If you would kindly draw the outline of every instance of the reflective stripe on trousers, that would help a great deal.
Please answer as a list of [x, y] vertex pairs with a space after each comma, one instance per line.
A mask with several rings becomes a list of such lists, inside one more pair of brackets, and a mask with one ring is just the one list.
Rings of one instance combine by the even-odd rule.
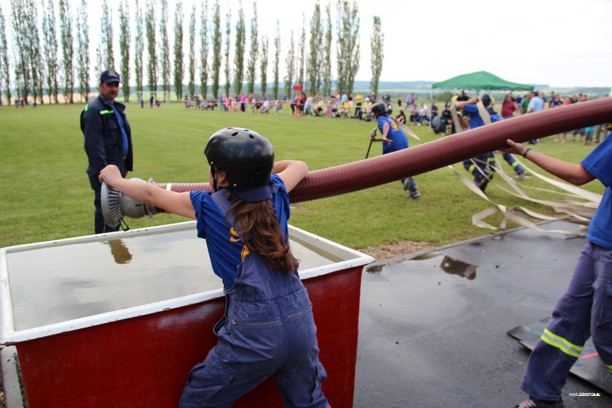
[[544, 400], [559, 400], [561, 393], [571, 368], [579, 356], [585, 343], [590, 337], [603, 363], [610, 369], [612, 365], [612, 251], [587, 241], [582, 251], [567, 289], [557, 302], [553, 311], [552, 317], [540, 340], [529, 357], [521, 385], [522, 390], [533, 397]]

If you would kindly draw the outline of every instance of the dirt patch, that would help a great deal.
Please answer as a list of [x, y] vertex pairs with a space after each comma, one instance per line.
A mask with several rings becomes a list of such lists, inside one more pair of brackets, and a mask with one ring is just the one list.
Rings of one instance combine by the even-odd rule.
[[376, 261], [392, 258], [415, 253], [434, 248], [435, 246], [427, 242], [403, 241], [398, 243], [371, 247], [371, 246], [359, 249], [357, 250], [375, 258]]

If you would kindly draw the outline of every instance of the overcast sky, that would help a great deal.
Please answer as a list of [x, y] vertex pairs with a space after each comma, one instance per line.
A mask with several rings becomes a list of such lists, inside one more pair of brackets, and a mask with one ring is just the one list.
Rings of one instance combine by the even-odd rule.
[[[555, 87], [593, 86], [612, 87], [612, 0], [514, 0], [510, 1], [482, 0], [459, 1], [455, 0], [357, 0], [360, 19], [361, 53], [360, 69], [356, 79], [367, 81], [371, 80], [370, 57], [370, 35], [374, 15], [381, 18], [384, 36], [384, 66], [380, 81], [441, 81], [460, 74], [483, 70], [491, 72], [509, 81]], [[272, 79], [273, 42], [277, 19], [280, 24], [282, 48], [280, 70], [284, 71], [285, 49], [288, 45], [292, 29], [297, 44], [302, 28], [304, 15], [308, 42], [310, 20], [314, 7], [314, 0], [260, 0], [256, 2], [260, 36], [268, 35], [270, 52], [268, 81]], [[90, 41], [94, 50], [99, 41], [99, 20], [102, 2], [89, 0]], [[224, 32], [226, 11], [231, 7], [234, 32], [239, 0], [222, 0], [221, 25]], [[200, 6], [199, 0], [183, 0], [185, 41], [188, 41], [189, 12], [194, 1]], [[241, 4], [245, 14], [248, 47], [253, 1], [245, 0]], [[169, 0], [169, 13], [168, 30], [172, 37], [176, 0]], [[9, 0], [0, 0], [5, 18], [9, 18]], [[120, 0], [109, 0], [110, 7], [116, 13]], [[336, 0], [331, 0], [334, 25]], [[321, 0], [322, 12], [330, 0]], [[75, 18], [78, 1], [72, 1]], [[118, 42], [119, 30], [114, 30], [114, 39]], [[147, 0], [140, 0], [141, 7]], [[335, 65], [331, 74], [335, 76]], [[215, 1], [209, 0], [209, 7]]]
[[[612, 0], [514, 0], [510, 1], [484, 0], [461, 1], [457, 0], [358, 0], [361, 20], [361, 66], [357, 79], [369, 80], [371, 76], [369, 60], [370, 50], [370, 35], [373, 16], [381, 17], [385, 41], [385, 57], [381, 80], [397, 81], [412, 80], [441, 81], [460, 74], [483, 70], [489, 71], [509, 81], [534, 84], [548, 84], [559, 87], [582, 86], [612, 86]], [[271, 1], [258, 1], [258, 10], [282, 10], [282, 16], [296, 15], [291, 11], [300, 8], [305, 9], [307, 22], [312, 12], [303, 4], [312, 4], [311, 1]], [[284, 18], [298, 24], [293, 18]], [[258, 11], [260, 17], [264, 12]]]

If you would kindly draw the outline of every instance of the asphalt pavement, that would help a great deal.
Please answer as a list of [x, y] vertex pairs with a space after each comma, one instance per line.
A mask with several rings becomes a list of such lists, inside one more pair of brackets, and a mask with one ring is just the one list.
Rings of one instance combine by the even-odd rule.
[[[366, 266], [362, 282], [359, 337], [354, 408], [429, 407], [511, 408], [526, 397], [518, 386], [530, 351], [506, 333], [513, 328], [530, 324], [549, 317], [555, 302], [565, 289], [585, 240], [580, 237], [569, 238], [560, 234], [520, 228], [442, 247], [429, 251], [381, 261]], [[612, 408], [612, 388], [606, 392], [571, 374], [565, 387], [563, 397], [567, 408]], [[577, 225], [558, 221], [539, 225], [545, 229], [567, 229], [577, 232]], [[578, 393], [593, 393], [601, 396], [573, 396]]]

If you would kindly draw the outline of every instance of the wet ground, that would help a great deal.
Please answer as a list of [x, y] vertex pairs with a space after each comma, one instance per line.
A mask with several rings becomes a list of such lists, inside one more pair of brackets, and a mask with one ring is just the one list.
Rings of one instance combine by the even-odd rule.
[[[563, 235], [524, 229], [517, 229], [501, 234], [450, 245], [428, 252], [385, 260], [368, 266], [362, 281], [359, 342], [354, 406], [358, 408], [431, 407], [510, 408], [525, 397], [519, 385], [529, 351], [506, 333], [513, 328], [533, 323], [549, 316], [556, 299], [566, 288], [585, 238], [567, 238]], [[571, 376], [564, 390], [565, 407], [612, 407], [612, 390], [607, 394], [575, 376]], [[540, 226], [546, 229], [578, 229], [572, 223], [555, 222]], [[587, 396], [571, 396], [570, 393], [600, 393], [601, 397]]]

